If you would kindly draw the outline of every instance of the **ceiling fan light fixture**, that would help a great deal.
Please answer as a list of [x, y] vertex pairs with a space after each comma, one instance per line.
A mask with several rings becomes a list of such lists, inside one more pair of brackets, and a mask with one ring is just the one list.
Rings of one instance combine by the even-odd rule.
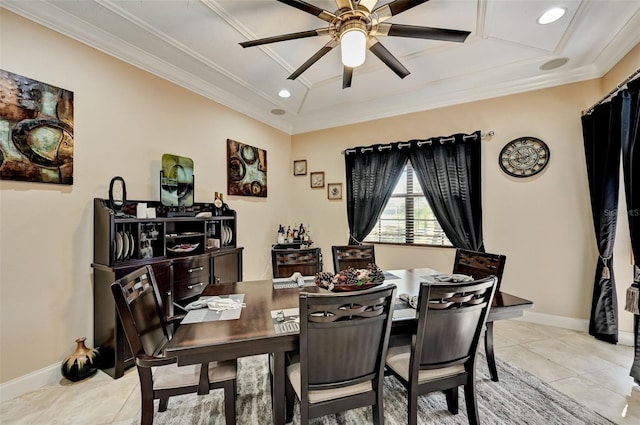
[[344, 66], [354, 68], [363, 64], [365, 60], [366, 50], [366, 40], [367, 36], [365, 30], [359, 25], [355, 25], [352, 27], [346, 28], [340, 35], [341, 52], [342, 62]]

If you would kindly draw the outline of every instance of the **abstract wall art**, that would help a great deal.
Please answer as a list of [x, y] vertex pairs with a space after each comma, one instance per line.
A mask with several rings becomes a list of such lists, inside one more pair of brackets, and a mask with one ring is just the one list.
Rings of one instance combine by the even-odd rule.
[[170, 206], [192, 206], [194, 201], [194, 175], [193, 173], [194, 163], [191, 158], [168, 154], [163, 154], [162, 159], [161, 182], [161, 201], [163, 205]]
[[73, 184], [74, 124], [74, 97], [73, 92], [0, 69], [0, 179], [69, 185]]
[[227, 162], [228, 184], [227, 191], [228, 195], [235, 195], [261, 197], [267, 197], [267, 152], [262, 149], [229, 139], [227, 139]]

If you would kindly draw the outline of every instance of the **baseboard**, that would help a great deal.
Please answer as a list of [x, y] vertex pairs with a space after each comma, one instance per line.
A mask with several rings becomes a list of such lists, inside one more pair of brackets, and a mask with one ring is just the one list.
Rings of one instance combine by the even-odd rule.
[[[588, 333], [589, 325], [589, 321], [585, 319], [579, 319], [540, 313], [528, 311], [524, 311], [524, 317], [516, 319], [533, 323], [550, 326], [579, 331], [586, 332]], [[634, 336], [632, 332], [618, 331], [618, 344], [628, 346], [634, 346]]]
[[58, 383], [63, 379], [61, 371], [61, 366], [59, 363], [38, 370], [6, 382], [0, 385], [0, 402], [4, 402], [27, 393], [38, 389], [47, 385]]

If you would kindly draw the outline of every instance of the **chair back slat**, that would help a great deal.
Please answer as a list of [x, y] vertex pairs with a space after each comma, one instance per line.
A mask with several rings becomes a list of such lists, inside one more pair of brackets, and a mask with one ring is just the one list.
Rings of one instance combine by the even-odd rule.
[[452, 273], [457, 274], [464, 274], [472, 276], [475, 279], [482, 279], [492, 275], [496, 276], [498, 280], [497, 285], [497, 290], [499, 290], [506, 261], [506, 255], [487, 253], [461, 249], [457, 249]]
[[498, 279], [493, 275], [484, 279], [470, 282], [447, 285], [440, 284], [422, 283], [418, 303], [418, 324], [414, 349], [420, 360], [416, 367], [423, 369], [439, 368], [444, 366], [464, 363], [475, 356], [478, 346], [479, 339], [487, 317]]
[[332, 246], [332, 251], [334, 270], [336, 274], [343, 270], [350, 268], [361, 269], [365, 269], [371, 263], [375, 264], [375, 252], [374, 245], [346, 245], [344, 246]]
[[160, 355], [169, 341], [169, 333], [165, 322], [159, 295], [152, 268], [148, 266], [144, 266], [119, 279], [111, 285], [117, 309], [131, 349], [134, 355], [146, 354], [152, 356]]
[[390, 331], [395, 285], [386, 285], [365, 290], [348, 293], [331, 294], [300, 293], [300, 351], [303, 382], [307, 382], [309, 390], [335, 388], [373, 379], [382, 373]]

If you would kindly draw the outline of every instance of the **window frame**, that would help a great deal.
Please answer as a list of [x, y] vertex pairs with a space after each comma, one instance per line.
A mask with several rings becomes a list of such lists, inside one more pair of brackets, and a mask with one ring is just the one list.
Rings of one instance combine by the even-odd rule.
[[[383, 213], [370, 233], [362, 241], [366, 243], [407, 246], [422, 246], [444, 248], [455, 248], [444, 232], [435, 215], [433, 219], [440, 232], [435, 232], [432, 239], [440, 235], [443, 242], [439, 244], [433, 243], [416, 243], [415, 224], [416, 224], [415, 213], [416, 199], [423, 199], [433, 215], [433, 210], [428, 200], [422, 191], [410, 161], [407, 161], [406, 165], [390, 199], [384, 207]], [[384, 241], [380, 240], [383, 234], [379, 233], [377, 238], [370, 238], [370, 236], [377, 228], [381, 228], [381, 221], [384, 221], [383, 215], [389, 203], [393, 199], [404, 199], [405, 210], [404, 217], [404, 241]], [[407, 191], [403, 193], [396, 193], [398, 187], [404, 183]], [[417, 221], [427, 221], [424, 218]], [[402, 179], [406, 179], [403, 183]], [[392, 219], [385, 219], [390, 221]]]

